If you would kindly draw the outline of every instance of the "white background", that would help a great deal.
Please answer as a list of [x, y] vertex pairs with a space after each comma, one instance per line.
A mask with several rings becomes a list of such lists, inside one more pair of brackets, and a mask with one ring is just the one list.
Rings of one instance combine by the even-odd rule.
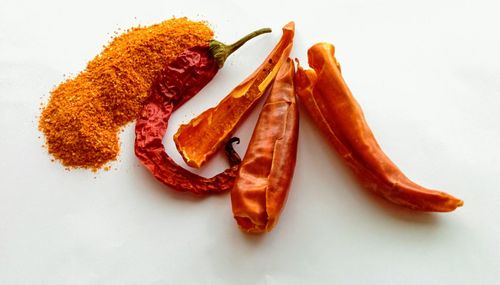
[[[498, 284], [500, 277], [500, 54], [500, 7], [497, 1], [309, 1], [273, 3], [269, 1], [99, 1], [0, 1], [0, 284], [387, 284]], [[198, 95], [174, 114], [165, 142], [170, 155], [182, 164], [171, 139], [178, 126], [219, 101], [236, 85], [257, 67], [281, 36], [280, 28], [290, 20], [295, 20], [297, 31], [293, 55], [306, 63], [306, 49], [319, 40], [335, 43], [345, 78], [365, 112], [367, 119], [382, 147], [407, 175], [422, 185], [446, 191], [465, 200], [465, 206], [449, 214], [417, 213], [391, 205], [361, 188], [306, 115], [301, 113], [299, 152], [292, 189], [280, 222], [272, 233], [260, 236], [250, 236], [240, 233], [233, 219], [228, 194], [199, 199], [188, 194], [175, 193], [156, 181], [138, 162], [133, 153], [133, 123], [127, 126], [121, 136], [121, 154], [109, 172], [67, 171], [50, 157], [42, 146], [44, 139], [37, 129], [40, 102], [47, 103], [49, 91], [63, 79], [63, 74], [76, 74], [99, 52], [118, 28], [157, 23], [174, 15], [209, 20], [219, 40], [230, 42], [254, 29], [270, 26], [275, 32], [253, 40], [231, 57], [215, 79]], [[243, 155], [258, 114], [258, 107], [237, 133], [244, 141], [237, 149]], [[224, 161], [219, 157], [200, 172], [212, 176], [226, 167]]]

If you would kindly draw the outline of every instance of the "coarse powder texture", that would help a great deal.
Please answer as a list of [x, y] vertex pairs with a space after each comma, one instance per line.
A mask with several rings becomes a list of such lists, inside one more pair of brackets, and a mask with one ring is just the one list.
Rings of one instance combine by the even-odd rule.
[[113, 39], [109, 45], [87, 65], [86, 69], [73, 78], [63, 82], [52, 91], [47, 105], [43, 108], [39, 122], [39, 129], [45, 134], [47, 151], [69, 168], [88, 168], [96, 171], [111, 160], [115, 160], [119, 152], [119, 141], [118, 134], [122, 126], [135, 119], [141, 110], [143, 102], [147, 98], [149, 88], [159, 71], [186, 49], [195, 46], [206, 46], [213, 35], [212, 30], [203, 22], [194, 22], [184, 18], [174, 18], [152, 26], [133, 28]]

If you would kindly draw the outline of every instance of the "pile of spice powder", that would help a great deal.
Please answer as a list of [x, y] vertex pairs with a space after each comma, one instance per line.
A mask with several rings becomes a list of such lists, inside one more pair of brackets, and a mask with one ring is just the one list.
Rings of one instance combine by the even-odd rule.
[[148, 94], [149, 88], [158, 72], [187, 48], [200, 45], [206, 45], [213, 36], [212, 30], [203, 22], [194, 22], [184, 18], [174, 18], [152, 26], [132, 28], [111, 41], [98, 56], [89, 62], [85, 70], [78, 74], [75, 78], [64, 81], [52, 91], [47, 105], [43, 108], [39, 122], [39, 128], [45, 135], [48, 152], [65, 166], [72, 168], [88, 168], [96, 171], [108, 162], [116, 159], [119, 151], [119, 142], [118, 133], [123, 126], [137, 117]]

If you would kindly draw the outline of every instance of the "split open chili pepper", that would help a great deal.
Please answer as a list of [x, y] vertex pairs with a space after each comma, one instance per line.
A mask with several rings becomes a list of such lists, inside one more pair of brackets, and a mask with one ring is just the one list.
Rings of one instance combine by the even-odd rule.
[[235, 181], [235, 185], [231, 193], [232, 208], [234, 216], [240, 228], [245, 232], [258, 233], [271, 230], [277, 222], [286, 201], [294, 172], [297, 150], [299, 123], [299, 113], [295, 95], [293, 79], [294, 73], [294, 64], [289, 58], [281, 67], [273, 84], [270, 94], [263, 107]]
[[339, 65], [334, 55], [334, 46], [327, 43], [320, 43], [311, 47], [308, 51], [308, 61], [312, 69], [305, 70], [299, 66], [295, 78], [296, 90], [300, 101], [315, 123], [365, 187], [393, 203], [416, 210], [426, 211], [447, 212], [463, 205], [463, 201], [444, 192], [428, 189], [416, 184], [406, 177], [394, 163], [387, 157], [378, 144], [366, 121], [362, 111], [343, 79]]
[[135, 154], [144, 166], [160, 181], [178, 191], [188, 191], [198, 194], [225, 191], [232, 188], [240, 159], [229, 144], [227, 153], [231, 166], [223, 172], [211, 178], [205, 178], [192, 173], [180, 166], [166, 153], [162, 141], [166, 131], [171, 113], [199, 92], [204, 86], [210, 82], [229, 55], [250, 39], [260, 34], [270, 32], [270, 29], [262, 29], [251, 33], [232, 45], [227, 46], [213, 39], [207, 46], [189, 48], [181, 54], [163, 70], [153, 84], [150, 90], [150, 95], [146, 101], [140, 116], [137, 120], [135, 131], [136, 135], [135, 146]]
[[230, 92], [216, 107], [207, 110], [192, 120], [187, 124], [182, 125], [174, 136], [174, 141], [178, 150], [187, 164], [193, 167], [201, 167], [209, 158], [215, 154], [234, 131], [237, 126], [246, 116], [265, 91], [275, 77], [279, 69], [289, 56], [293, 43], [295, 26], [293, 22], [289, 22], [283, 29], [283, 35], [278, 43], [258, 69]]

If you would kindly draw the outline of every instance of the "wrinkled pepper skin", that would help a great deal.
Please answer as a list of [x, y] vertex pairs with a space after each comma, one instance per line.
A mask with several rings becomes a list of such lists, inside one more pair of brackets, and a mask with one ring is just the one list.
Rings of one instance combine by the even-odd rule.
[[407, 178], [391, 160], [387, 157], [378, 144], [365, 119], [363, 112], [344, 81], [342, 77], [340, 67], [334, 56], [334, 46], [327, 43], [320, 43], [311, 47], [308, 51], [308, 59], [311, 69], [305, 70], [299, 67], [295, 76], [297, 94], [301, 103], [333, 147], [344, 160], [360, 181], [362, 185], [392, 203], [416, 210], [424, 211], [445, 212], [452, 211], [456, 208], [463, 205], [463, 201], [443, 192], [428, 189], [418, 185]]
[[226, 45], [216, 40], [212, 40], [205, 46], [195, 47], [188, 49], [178, 56], [175, 60], [165, 67], [152, 84], [149, 96], [136, 123], [135, 153], [140, 162], [160, 181], [175, 190], [183, 192], [187, 191], [197, 194], [215, 193], [230, 190], [233, 186], [235, 175], [241, 160], [230, 144], [234, 141], [230, 139], [226, 145], [226, 155], [231, 167], [223, 172], [211, 178], [204, 178], [191, 172], [176, 164], [174, 160], [170, 158], [166, 152], [162, 141], [166, 131], [171, 113], [196, 94], [212, 80], [227, 58], [231, 54], [251, 39], [262, 34], [271, 32], [271, 29], [265, 28], [254, 31], [230, 45]]
[[267, 88], [275, 77], [280, 67], [288, 58], [292, 48], [295, 28], [294, 23], [291, 22], [283, 28], [283, 36], [273, 50], [257, 70], [236, 87], [216, 106], [205, 111], [187, 124], [181, 125], [174, 137], [174, 141], [179, 152], [185, 161], [189, 166], [199, 168], [220, 149], [235, 130], [253, 108], [258, 100], [264, 93]]
[[[237, 163], [218, 175], [211, 178], [205, 178], [190, 172], [177, 164], [165, 151], [162, 141], [166, 131], [171, 113], [196, 94], [215, 76], [219, 68], [217, 63], [207, 47], [196, 47], [187, 50], [167, 66], [153, 84], [150, 94], [136, 123], [135, 154], [143, 165], [153, 174], [156, 179], [178, 191], [187, 191], [197, 194], [213, 193], [230, 190], [233, 186], [238, 167]], [[230, 157], [230, 161], [239, 160]]]
[[241, 230], [252, 233], [260, 233], [271, 230], [277, 222], [286, 201], [294, 172], [297, 150], [299, 123], [299, 113], [293, 84], [294, 66], [292, 61], [288, 60], [282, 66], [273, 84], [270, 94], [263, 107], [235, 181], [235, 185], [231, 193], [232, 208], [234, 216]]

